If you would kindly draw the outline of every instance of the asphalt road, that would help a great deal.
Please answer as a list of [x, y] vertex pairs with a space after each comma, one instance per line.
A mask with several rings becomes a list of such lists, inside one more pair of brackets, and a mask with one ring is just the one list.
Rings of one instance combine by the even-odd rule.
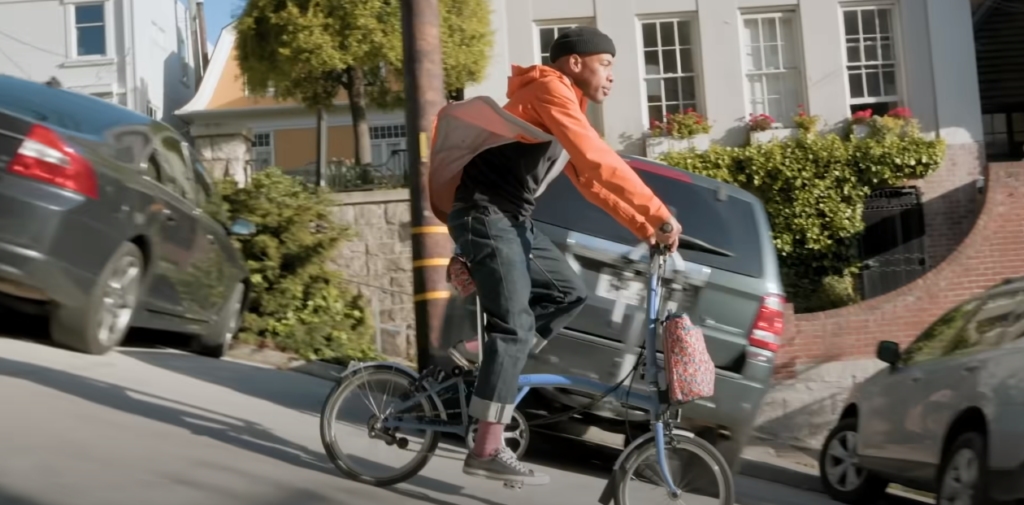
[[[160, 348], [127, 348], [100, 358], [77, 354], [34, 341], [0, 338], [0, 505], [322, 505], [394, 505], [416, 503], [439, 505], [485, 505], [554, 503], [569, 505], [597, 503], [611, 457], [605, 452], [572, 441], [537, 439], [532, 461], [552, 476], [552, 485], [515, 492], [461, 474], [462, 448], [446, 441], [420, 476], [393, 488], [374, 488], [343, 479], [324, 455], [318, 433], [318, 411], [331, 384], [317, 378], [235, 362], [209, 359]], [[819, 505], [834, 504], [821, 495], [751, 478], [739, 477], [737, 487], [740, 505]]]

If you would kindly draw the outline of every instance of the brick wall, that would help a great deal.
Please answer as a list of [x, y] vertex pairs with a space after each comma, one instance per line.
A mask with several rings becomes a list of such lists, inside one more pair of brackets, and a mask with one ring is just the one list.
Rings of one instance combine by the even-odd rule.
[[984, 158], [984, 147], [982, 143], [948, 144], [942, 167], [935, 173], [923, 180], [909, 182], [920, 188], [924, 207], [926, 253], [928, 269], [936, 267], [952, 254], [971, 230], [977, 218], [982, 200], [977, 189], [977, 180], [983, 176]]
[[[981, 213], [966, 239], [941, 263], [920, 279], [894, 292], [851, 306], [819, 313], [795, 315], [791, 311], [787, 314], [786, 329], [777, 374], [780, 379], [787, 379], [820, 363], [873, 356], [878, 340], [894, 340], [906, 345], [951, 306], [1010, 276], [1024, 275], [1024, 163], [991, 163]], [[942, 222], [928, 229], [929, 236]]]

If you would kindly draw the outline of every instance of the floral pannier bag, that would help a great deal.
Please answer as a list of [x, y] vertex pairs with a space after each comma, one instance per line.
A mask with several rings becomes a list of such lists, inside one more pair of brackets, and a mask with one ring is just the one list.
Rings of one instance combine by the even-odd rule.
[[678, 405], [713, 396], [715, 383], [715, 366], [707, 350], [704, 336], [700, 327], [693, 324], [687, 314], [673, 314], [664, 323], [663, 332], [664, 362], [669, 400], [671, 405]]

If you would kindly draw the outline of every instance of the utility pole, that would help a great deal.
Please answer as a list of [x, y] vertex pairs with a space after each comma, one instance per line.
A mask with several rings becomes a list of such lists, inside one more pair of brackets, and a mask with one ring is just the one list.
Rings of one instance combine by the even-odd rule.
[[422, 372], [430, 361], [431, 348], [439, 347], [445, 312], [450, 293], [446, 279], [446, 268], [452, 249], [446, 226], [437, 219], [431, 210], [428, 189], [429, 156], [434, 122], [438, 112], [447, 102], [444, 88], [438, 0], [401, 0], [405, 78], [407, 143], [411, 188], [411, 220], [413, 244], [413, 266], [418, 366]]
[[317, 110], [317, 140], [316, 144], [317, 152], [315, 171], [315, 186], [318, 188], [324, 186], [324, 178], [327, 166], [327, 150], [328, 138], [327, 115], [325, 107], [319, 107]]

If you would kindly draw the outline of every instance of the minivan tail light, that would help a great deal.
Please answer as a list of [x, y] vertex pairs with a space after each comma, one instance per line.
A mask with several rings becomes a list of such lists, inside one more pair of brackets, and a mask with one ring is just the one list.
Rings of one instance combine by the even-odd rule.
[[7, 168], [9, 172], [78, 193], [93, 198], [98, 198], [98, 187], [96, 175], [90, 163], [63, 140], [59, 134], [50, 129], [40, 125], [33, 125]]
[[784, 307], [786, 302], [785, 298], [779, 295], [768, 295], [763, 298], [749, 338], [749, 344], [753, 347], [773, 352], [778, 352], [780, 345], [784, 327]]

